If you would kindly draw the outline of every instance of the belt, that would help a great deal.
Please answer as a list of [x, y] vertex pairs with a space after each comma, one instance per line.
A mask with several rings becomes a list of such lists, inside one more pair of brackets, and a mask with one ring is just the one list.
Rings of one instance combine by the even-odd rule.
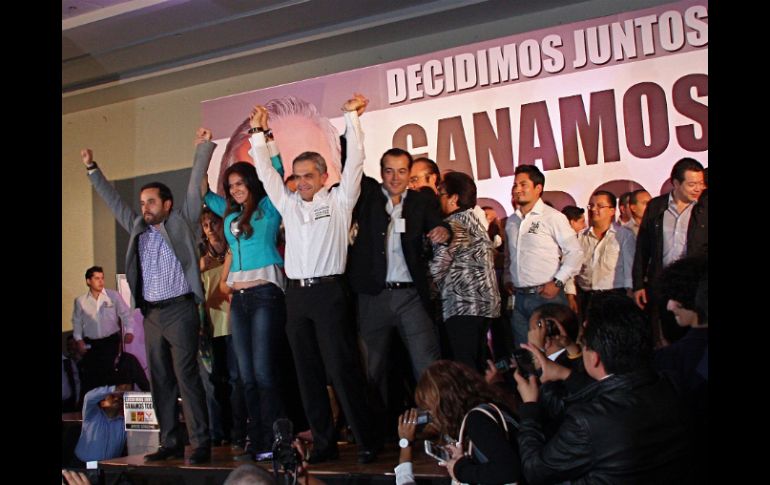
[[385, 284], [385, 288], [388, 289], [397, 289], [412, 288], [416, 285], [412, 282], [386, 282]]
[[270, 285], [276, 286], [275, 285], [275, 284], [271, 282], [266, 282], [268, 283], [259, 284], [250, 287], [234, 290], [233, 291], [234, 294], [237, 293], [243, 294], [252, 292], [262, 290]]
[[119, 338], [121, 332], [119, 330], [107, 336], [100, 338], [95, 338], [85, 337], [85, 335], [83, 339], [86, 343], [93, 342], [103, 341], [105, 340]]
[[526, 287], [516, 288], [514, 289], [514, 293], [521, 294], [534, 294], [539, 293], [542, 289], [544, 285], [537, 285], [539, 286]]
[[325, 276], [308, 278], [304, 279], [298, 279], [296, 280], [292, 279], [288, 280], [288, 286], [293, 288], [317, 286], [317, 285], [334, 282], [342, 278], [343, 275], [339, 274], [337, 275]]
[[183, 295], [163, 300], [152, 302], [146, 300], [146, 304], [148, 308], [163, 308], [182, 301], [189, 300], [193, 299], [194, 296], [193, 293], [188, 293]]
[[581, 290], [585, 293], [592, 294], [615, 293], [625, 295], [626, 293], [625, 289], [623, 288], [612, 288], [614, 289], [598, 290]]

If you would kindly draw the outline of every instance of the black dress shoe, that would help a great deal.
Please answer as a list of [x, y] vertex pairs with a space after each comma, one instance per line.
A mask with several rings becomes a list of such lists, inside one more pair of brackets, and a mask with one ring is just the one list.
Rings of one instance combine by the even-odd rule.
[[207, 447], [200, 447], [195, 449], [189, 458], [189, 464], [196, 464], [207, 463], [211, 461], [211, 449]]
[[184, 457], [184, 448], [168, 448], [161, 446], [156, 452], [151, 454], [145, 455], [144, 460], [146, 462], [161, 461], [173, 458], [179, 459]]
[[307, 461], [310, 464], [315, 464], [337, 459], [339, 458], [339, 452], [337, 446], [323, 450], [319, 449], [313, 449]]
[[360, 450], [357, 455], [357, 462], [360, 464], [367, 464], [373, 462], [377, 457], [377, 451], [371, 450]]

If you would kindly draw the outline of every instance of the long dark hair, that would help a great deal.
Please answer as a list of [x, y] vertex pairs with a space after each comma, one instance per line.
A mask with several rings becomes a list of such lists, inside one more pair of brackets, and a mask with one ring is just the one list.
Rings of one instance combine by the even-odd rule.
[[461, 424], [465, 414], [478, 405], [484, 403], [492, 403], [505, 406], [509, 409], [513, 409], [512, 402], [503, 393], [487, 383], [480, 374], [466, 365], [457, 362], [446, 360], [439, 360], [430, 365], [423, 373], [420, 378], [415, 391], [415, 402], [422, 408], [430, 411], [434, 422], [439, 427], [440, 431], [454, 438], [458, 438]]
[[224, 174], [223, 185], [227, 202], [227, 207], [225, 213], [225, 217], [231, 213], [241, 211], [241, 206], [235, 201], [230, 193], [230, 186], [229, 179], [230, 175], [234, 173], [240, 176], [243, 180], [249, 192], [250, 196], [243, 204], [242, 213], [240, 217], [240, 228], [246, 238], [250, 237], [253, 231], [250, 221], [253, 213], [257, 211], [256, 218], [261, 219], [262, 213], [258, 206], [261, 201], [266, 195], [264, 187], [262, 183], [257, 176], [255, 168], [250, 162], [240, 161], [227, 168]]

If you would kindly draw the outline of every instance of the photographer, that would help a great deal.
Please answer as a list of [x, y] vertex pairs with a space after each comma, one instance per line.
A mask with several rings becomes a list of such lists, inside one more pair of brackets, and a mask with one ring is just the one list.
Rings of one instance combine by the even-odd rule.
[[577, 315], [566, 305], [555, 303], [546, 303], [536, 308], [529, 321], [528, 342], [542, 351], [551, 360], [565, 367], [575, 370], [582, 367], [581, 350], [577, 342], [579, 327]]
[[396, 477], [396, 485], [411, 485], [415, 482], [412, 468], [413, 450], [416, 434], [417, 420], [418, 410], [413, 408], [400, 415], [398, 419], [398, 432], [400, 452], [399, 455], [399, 464], [394, 470]]
[[534, 354], [542, 369], [541, 382], [563, 380], [570, 393], [565, 400], [566, 413], [554, 435], [547, 438], [539, 405], [540, 389], [536, 377], [523, 378], [518, 371], [514, 374], [523, 403], [520, 407], [521, 427], [518, 437], [524, 475], [530, 484], [570, 481], [577, 483], [690, 483], [691, 451], [686, 434], [687, 416], [669, 381], [658, 376], [652, 369], [652, 332], [644, 315], [628, 297], [609, 294], [597, 294], [588, 310], [582, 357], [586, 373], [596, 381], [575, 391], [574, 382], [579, 374], [552, 362], [535, 346], [528, 344], [522, 345]]
[[[512, 407], [502, 393], [485, 382], [481, 376], [471, 368], [457, 362], [441, 360], [434, 363], [425, 370], [416, 386], [415, 399], [418, 406], [429, 411], [434, 425], [453, 443], [445, 445], [450, 457], [445, 464], [451, 477], [458, 482], [469, 483], [502, 484], [515, 482], [521, 478], [521, 467], [517, 443], [518, 425], [511, 416]], [[399, 435], [408, 439], [409, 428], [399, 424]], [[412, 412], [407, 415], [408, 421], [417, 416]]]

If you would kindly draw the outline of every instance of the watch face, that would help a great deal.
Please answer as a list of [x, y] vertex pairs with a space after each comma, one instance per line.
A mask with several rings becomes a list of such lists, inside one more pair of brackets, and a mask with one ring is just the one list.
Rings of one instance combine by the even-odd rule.
[[401, 438], [399, 441], [399, 446], [402, 448], [407, 448], [409, 445], [409, 441], [405, 438]]

